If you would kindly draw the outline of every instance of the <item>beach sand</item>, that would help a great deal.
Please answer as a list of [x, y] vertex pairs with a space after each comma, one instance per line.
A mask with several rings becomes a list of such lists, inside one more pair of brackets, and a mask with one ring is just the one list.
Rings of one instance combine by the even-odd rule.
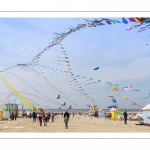
[[65, 129], [65, 125], [64, 120], [62, 117], [62, 115], [57, 116], [59, 117], [56, 116], [56, 120], [55, 118], [53, 123], [51, 118], [45, 127], [43, 122], [41, 127], [38, 121], [33, 123], [33, 119], [27, 118], [18, 118], [15, 122], [14, 120], [10, 121], [0, 121], [0, 132], [15, 132], [19, 133], [34, 132], [55, 132], [59, 133], [72, 132], [81, 132], [85, 133], [94, 132], [148, 132], [146, 133], [150, 132], [150, 128], [149, 126], [135, 125], [138, 121], [127, 121], [127, 125], [124, 124], [124, 121], [105, 120], [104, 118], [100, 118], [98, 119], [94, 117], [93, 116], [91, 120], [91, 117], [80, 115], [82, 116], [76, 115], [73, 117], [71, 114], [69, 121], [69, 125], [68, 129]]

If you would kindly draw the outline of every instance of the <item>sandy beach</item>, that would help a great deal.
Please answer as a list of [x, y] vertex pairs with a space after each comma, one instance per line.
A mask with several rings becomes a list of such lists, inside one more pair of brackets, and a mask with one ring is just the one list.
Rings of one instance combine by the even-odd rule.
[[124, 121], [105, 120], [104, 118], [99, 118], [91, 117], [93, 118], [86, 116], [80, 115], [82, 116], [76, 115], [73, 117], [71, 114], [69, 121], [69, 125], [68, 129], [65, 129], [64, 118], [63, 120], [62, 115], [60, 115], [55, 117], [54, 122], [50, 119], [46, 126], [45, 127], [43, 122], [41, 127], [38, 121], [33, 123], [33, 119], [27, 118], [18, 118], [15, 122], [14, 120], [10, 121], [0, 121], [0, 132], [11, 132], [15, 133], [15, 132], [19, 133], [34, 132], [55, 132], [59, 133], [70, 132], [80, 132], [84, 133], [95, 132], [148, 132], [146, 133], [150, 132], [150, 128], [149, 126], [139, 125], [134, 125], [139, 121], [127, 121], [127, 125], [124, 124]]

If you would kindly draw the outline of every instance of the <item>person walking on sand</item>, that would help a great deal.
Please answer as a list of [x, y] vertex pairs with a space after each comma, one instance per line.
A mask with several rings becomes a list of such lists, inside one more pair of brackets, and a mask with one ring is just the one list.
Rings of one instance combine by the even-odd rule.
[[109, 120], [111, 120], [112, 114], [110, 112], [109, 116]]
[[17, 112], [14, 116], [14, 119], [17, 120]]
[[35, 123], [37, 120], [37, 112], [35, 112]]
[[39, 113], [37, 113], [37, 123], [39, 120]]
[[44, 119], [44, 126], [47, 126], [48, 116], [46, 113], [43, 115]]
[[66, 130], [68, 127], [68, 125], [69, 117], [70, 116], [67, 109], [66, 112], [64, 114], [64, 119]]
[[54, 122], [54, 113], [52, 111], [52, 122]]
[[34, 110], [33, 115], [33, 123], [36, 122], [36, 115]]
[[123, 113], [124, 117], [124, 123], [127, 124], [127, 117], [128, 115], [126, 111]]
[[50, 116], [51, 115], [49, 111], [47, 118], [47, 122], [49, 122]]
[[39, 115], [39, 118], [40, 126], [42, 126], [42, 122], [43, 116], [41, 112]]

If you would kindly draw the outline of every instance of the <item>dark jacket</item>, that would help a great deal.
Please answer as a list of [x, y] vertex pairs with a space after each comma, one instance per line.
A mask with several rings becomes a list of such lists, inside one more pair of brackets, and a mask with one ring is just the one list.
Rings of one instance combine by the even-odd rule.
[[34, 111], [33, 114], [33, 118], [36, 118], [36, 115]]
[[123, 114], [126, 119], [128, 115], [126, 111], [123, 113]]
[[67, 112], [64, 113], [64, 118], [67, 116], [69, 120], [69, 113]]

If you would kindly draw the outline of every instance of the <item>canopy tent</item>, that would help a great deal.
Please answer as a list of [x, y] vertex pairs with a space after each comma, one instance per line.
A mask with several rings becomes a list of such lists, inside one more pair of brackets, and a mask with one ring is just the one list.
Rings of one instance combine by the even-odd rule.
[[3, 110], [0, 109], [0, 122], [3, 118]]
[[104, 118], [105, 114], [105, 111], [101, 109], [97, 112], [99, 112], [99, 118]]
[[144, 123], [148, 123], [149, 125], [150, 121], [150, 104], [148, 104], [143, 108], [142, 109], [144, 117]]
[[19, 114], [18, 113], [18, 105], [16, 104], [2, 104], [1, 106], [0, 104], [0, 108], [4, 111], [3, 113], [7, 111], [8, 111], [9, 115], [11, 115], [13, 113], [15, 115]]
[[150, 104], [148, 104], [143, 108], [142, 109], [143, 111], [150, 110]]

